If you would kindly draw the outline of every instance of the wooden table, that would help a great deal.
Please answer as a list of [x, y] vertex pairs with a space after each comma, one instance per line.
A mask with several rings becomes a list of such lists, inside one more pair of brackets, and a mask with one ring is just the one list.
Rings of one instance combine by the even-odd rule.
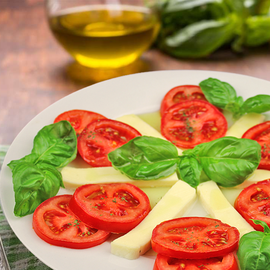
[[[51, 104], [65, 96], [90, 84], [90, 81], [82, 79], [78, 80], [78, 74], [81, 75], [79, 70], [76, 79], [67, 72], [72, 66], [73, 61], [69, 55], [60, 47], [53, 37], [48, 27], [44, 9], [44, 1], [40, 0], [0, 0], [0, 111], [0, 144], [10, 144], [22, 128], [36, 115]], [[173, 70], [177, 69], [188, 70], [210, 70], [230, 72], [248, 75], [268, 80], [270, 81], [270, 49], [267, 45], [266, 47], [250, 51], [241, 56], [234, 55], [229, 51], [224, 51], [216, 53], [212, 56], [203, 60], [178, 60], [166, 55], [155, 49], [151, 49], [142, 56], [143, 62], [148, 64], [147, 70]]]

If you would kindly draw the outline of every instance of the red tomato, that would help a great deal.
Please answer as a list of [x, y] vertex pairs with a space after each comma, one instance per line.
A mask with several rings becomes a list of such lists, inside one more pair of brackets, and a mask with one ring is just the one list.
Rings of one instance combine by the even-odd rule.
[[111, 162], [107, 159], [107, 154], [112, 151], [126, 143], [130, 140], [136, 137], [141, 135], [137, 130], [130, 126], [121, 122], [113, 120], [107, 119], [103, 119], [91, 123], [85, 128], [79, 137], [78, 142], [78, 150], [82, 158], [89, 164], [94, 167], [98, 167], [111, 166]]
[[172, 88], [169, 92], [168, 90], [167, 94], [164, 97], [161, 104], [161, 107], [160, 112], [162, 116], [168, 108], [177, 103], [179, 103], [183, 101], [198, 99], [199, 100], [206, 100], [206, 99], [200, 87], [195, 85], [183, 85]]
[[150, 210], [150, 203], [146, 194], [137, 187], [131, 184], [123, 183], [119, 184], [103, 184], [105, 185], [93, 184], [85, 185], [77, 188], [70, 202], [70, 207], [78, 216], [82, 220], [87, 224], [99, 229], [116, 233], [125, 233], [129, 231], [139, 224], [146, 216]]
[[158, 254], [156, 258], [153, 270], [239, 270], [238, 266], [237, 261], [233, 253], [229, 253], [223, 257], [212, 258], [206, 259], [196, 259], [192, 260], [172, 258]]
[[208, 142], [224, 136], [227, 130], [227, 122], [225, 117], [218, 109], [208, 102], [205, 101], [195, 100], [178, 103], [172, 106], [166, 111], [162, 117], [161, 122], [161, 131], [162, 135], [178, 147], [183, 148], [192, 148], [197, 145], [201, 143]]
[[254, 140], [258, 142], [261, 146], [261, 160], [259, 165], [258, 168], [270, 170], [270, 121], [266, 121], [266, 122], [256, 125], [245, 132], [242, 138], [246, 138]]
[[51, 198], [45, 201], [37, 207], [34, 213], [33, 218], [33, 228], [37, 235], [42, 239], [48, 243], [52, 245], [65, 247], [78, 249], [82, 249], [92, 247], [98, 245], [102, 243], [109, 237], [110, 233], [102, 230], [98, 230], [93, 228], [79, 220], [77, 216], [70, 210], [69, 205], [70, 200], [73, 195], [60, 195]]
[[266, 222], [269, 227], [270, 225], [270, 180], [265, 180], [251, 185], [247, 187], [240, 193], [235, 202], [235, 208], [255, 230], [263, 231], [263, 227], [259, 225], [254, 224], [251, 219], [261, 220]]
[[80, 134], [87, 125], [92, 122], [99, 119], [106, 119], [106, 117], [102, 115], [91, 111], [81, 110], [71, 110], [63, 113], [56, 117], [56, 118], [54, 121], [54, 123], [64, 120], [66, 120], [70, 122], [72, 126], [75, 130], [77, 134]]
[[154, 228], [151, 241], [153, 250], [158, 253], [170, 257], [188, 259], [206, 259], [216, 257], [222, 257], [238, 248], [239, 238], [239, 233], [237, 229], [221, 222], [220, 220], [202, 217], [186, 217], [184, 218], [179, 218], [163, 222]]

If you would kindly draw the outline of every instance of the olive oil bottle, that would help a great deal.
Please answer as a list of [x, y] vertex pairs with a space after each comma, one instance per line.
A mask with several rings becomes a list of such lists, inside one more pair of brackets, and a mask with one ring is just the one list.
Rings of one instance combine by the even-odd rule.
[[136, 60], [151, 45], [155, 38], [159, 29], [159, 24], [157, 16], [148, 9], [143, 7], [103, 5], [91, 5], [77, 8], [62, 10], [61, 13], [49, 18], [49, 24], [54, 35], [59, 42], [81, 65], [93, 68], [118, 68], [129, 64]]

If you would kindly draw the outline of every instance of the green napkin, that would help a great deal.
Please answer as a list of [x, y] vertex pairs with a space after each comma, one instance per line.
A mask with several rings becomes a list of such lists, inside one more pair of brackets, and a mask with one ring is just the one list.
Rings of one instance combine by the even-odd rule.
[[[20, 241], [16, 236], [10, 227], [6, 219], [2, 210], [1, 205], [0, 206], [0, 232], [2, 240], [5, 250], [9, 263], [11, 269], [22, 270], [43, 270], [52, 269], [44, 264], [29, 251]], [[0, 145], [0, 170], [4, 159], [4, 157], [9, 147], [5, 145]]]

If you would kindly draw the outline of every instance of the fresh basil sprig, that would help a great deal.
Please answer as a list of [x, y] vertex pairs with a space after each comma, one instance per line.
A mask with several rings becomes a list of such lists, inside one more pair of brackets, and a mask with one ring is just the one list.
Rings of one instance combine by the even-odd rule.
[[270, 230], [268, 226], [265, 222], [258, 220], [253, 220], [254, 223], [260, 225], [264, 228], [264, 232], [258, 231], [253, 231], [246, 234], [241, 237], [239, 244], [239, 248], [237, 254], [239, 261], [241, 270], [261, 270], [270, 269], [270, 252], [269, 248], [270, 244]]
[[12, 169], [13, 187], [15, 194], [15, 203], [14, 214], [17, 216], [24, 216], [33, 213], [36, 207], [45, 200], [56, 195], [60, 187], [64, 187], [61, 174], [58, 170], [58, 168], [62, 168], [75, 158], [77, 154], [77, 139], [75, 131], [68, 121], [60, 121], [60, 122], [46, 126], [40, 130], [34, 139], [33, 148], [30, 154], [18, 160], [11, 161], [8, 165]]
[[108, 154], [108, 158], [112, 163], [113, 167], [132, 179], [144, 180], [159, 179], [163, 177], [167, 177], [176, 171], [179, 178], [194, 187], [198, 186], [201, 181], [205, 181], [205, 178], [211, 179], [220, 185], [226, 187], [230, 187], [241, 184], [258, 167], [261, 157], [261, 146], [255, 141], [247, 139], [240, 139], [233, 137], [225, 137], [209, 142], [198, 145], [192, 149], [184, 151], [182, 156], [177, 156], [177, 148], [170, 142], [157, 138], [144, 136], [140, 136], [133, 139], [119, 148]]
[[223, 82], [217, 79], [213, 78], [209, 78], [199, 83], [199, 84], [207, 100], [212, 104], [217, 107], [228, 111], [233, 114], [234, 119], [239, 119], [243, 115], [247, 113], [262, 113], [266, 112], [270, 110], [270, 95], [258, 95], [251, 97], [244, 101], [242, 97], [237, 95], [236, 91], [231, 85], [226, 82]]

